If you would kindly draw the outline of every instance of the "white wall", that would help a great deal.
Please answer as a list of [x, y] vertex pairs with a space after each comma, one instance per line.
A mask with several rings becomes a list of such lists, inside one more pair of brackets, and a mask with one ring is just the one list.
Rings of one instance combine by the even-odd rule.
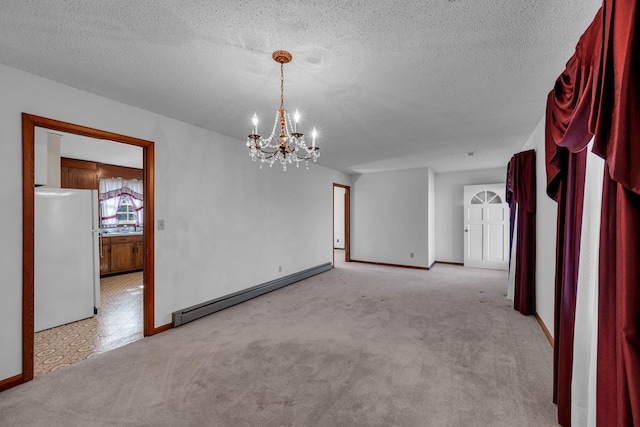
[[505, 182], [506, 176], [506, 164], [504, 167], [487, 169], [435, 174], [435, 222], [437, 226], [435, 230], [435, 261], [463, 263], [464, 258], [463, 211], [463, 189], [464, 185], [492, 184]]
[[61, 184], [61, 141], [62, 135], [49, 132], [47, 132], [47, 179], [46, 186], [54, 188], [60, 188]]
[[34, 132], [34, 146], [35, 150], [34, 157], [34, 176], [36, 186], [45, 186], [55, 188], [60, 188], [61, 176], [61, 135], [50, 132], [46, 129], [39, 127], [35, 127]]
[[46, 130], [41, 128], [36, 128], [34, 131], [34, 180], [36, 185], [47, 185], [48, 177], [48, 153], [48, 134]]
[[424, 267], [429, 267], [428, 222], [428, 198], [430, 170], [426, 168], [360, 175], [353, 178], [351, 197], [351, 230], [352, 234], [351, 247], [351, 258], [355, 260]]
[[543, 117], [521, 151], [532, 149], [536, 150], [536, 265], [536, 311], [552, 335], [554, 331], [555, 272], [556, 237], [557, 217], [557, 203], [546, 195], [545, 139], [545, 120]]
[[334, 237], [333, 235], [334, 242], [334, 248], [343, 249], [345, 248], [345, 206], [344, 201], [346, 189], [341, 187], [334, 187]]
[[[155, 145], [155, 219], [165, 219], [166, 229], [155, 233], [155, 327], [171, 322], [171, 312], [320, 264], [332, 261], [332, 183], [349, 184], [349, 176], [312, 164], [310, 170], [291, 168], [285, 173], [276, 167], [259, 170], [257, 164], [250, 161], [244, 142], [47, 80], [27, 73], [0, 65], [0, 179], [0, 197], [5, 207], [20, 207], [22, 194], [21, 173], [21, 111], [33, 114], [154, 141]], [[0, 288], [0, 380], [21, 373], [22, 209], [0, 209], [0, 222], [3, 226], [0, 266], [2, 281]], [[283, 268], [282, 274], [277, 271], [280, 264]]]

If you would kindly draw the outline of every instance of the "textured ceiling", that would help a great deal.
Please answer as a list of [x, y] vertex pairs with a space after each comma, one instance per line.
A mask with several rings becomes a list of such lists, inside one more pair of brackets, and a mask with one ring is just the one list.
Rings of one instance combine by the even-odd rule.
[[0, 6], [0, 63], [240, 139], [237, 150], [246, 150], [244, 140], [249, 131], [251, 115], [255, 112], [270, 126], [279, 103], [279, 66], [270, 58], [273, 50], [286, 49], [293, 54], [293, 62], [285, 66], [285, 108], [303, 113], [303, 130], [318, 126], [322, 165], [347, 172], [368, 172], [431, 166], [437, 172], [504, 166], [512, 154], [520, 149], [543, 115], [546, 96], [601, 2], [593, 0], [507, 0], [303, 1], [127, 0], [95, 1], [3, 0]]

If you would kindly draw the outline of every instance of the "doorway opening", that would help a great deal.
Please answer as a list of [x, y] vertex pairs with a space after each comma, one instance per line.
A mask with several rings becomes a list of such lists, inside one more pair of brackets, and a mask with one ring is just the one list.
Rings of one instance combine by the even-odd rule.
[[350, 262], [350, 187], [345, 185], [333, 183], [333, 240], [332, 244], [333, 254], [333, 264], [336, 265], [336, 257], [340, 257], [340, 261]]
[[154, 142], [87, 127], [23, 113], [22, 116], [23, 168], [23, 297], [22, 340], [22, 382], [31, 381], [34, 376], [34, 310], [35, 244], [34, 240], [35, 228], [35, 137], [36, 127], [48, 130], [64, 132], [101, 140], [106, 140], [142, 148], [144, 206], [143, 212], [144, 222], [147, 226], [143, 227], [141, 251], [143, 270], [144, 270], [142, 295], [143, 303], [143, 336], [151, 336], [167, 328], [154, 328], [154, 155]]
[[104, 352], [112, 350], [143, 338], [143, 229], [144, 204], [142, 147], [135, 146], [35, 127], [35, 201], [34, 354], [34, 378]]

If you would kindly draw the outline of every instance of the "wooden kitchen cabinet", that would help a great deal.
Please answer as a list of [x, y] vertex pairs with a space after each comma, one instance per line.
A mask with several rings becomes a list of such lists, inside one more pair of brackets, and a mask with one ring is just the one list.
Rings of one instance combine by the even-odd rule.
[[101, 178], [114, 178], [118, 177], [126, 179], [132, 179], [143, 180], [143, 170], [139, 169], [119, 166], [99, 163], [99, 162], [74, 159], [61, 157], [61, 188], [88, 189], [95, 189], [99, 190], [99, 183]]
[[61, 188], [88, 189], [99, 189], [98, 168], [98, 164], [95, 162], [85, 161], [65, 158], [61, 158]]
[[[104, 271], [101, 267], [101, 274], [110, 274], [143, 269], [143, 235], [132, 235], [130, 236], [115, 236], [103, 238], [103, 256], [107, 256], [104, 250], [104, 239], [108, 239], [109, 243], [109, 250], [108, 271]], [[107, 264], [106, 259], [103, 263]]]
[[142, 269], [143, 267], [143, 247], [142, 238], [140, 238], [140, 240], [135, 242], [134, 245], [134, 268], [137, 269]]
[[110, 271], [111, 250], [110, 241], [110, 237], [102, 237], [102, 240], [100, 256], [100, 275], [104, 275], [109, 273]]
[[[120, 242], [113, 242], [111, 246], [111, 272], [124, 271], [133, 269], [134, 265], [134, 242], [122, 241]], [[126, 238], [113, 238], [119, 240]]]

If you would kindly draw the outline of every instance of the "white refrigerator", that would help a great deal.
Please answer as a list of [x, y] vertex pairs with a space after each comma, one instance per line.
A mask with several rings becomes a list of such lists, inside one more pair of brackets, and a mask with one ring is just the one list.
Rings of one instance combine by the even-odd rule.
[[34, 320], [35, 332], [94, 316], [100, 305], [100, 274], [98, 195], [97, 190], [62, 189], [56, 188], [36, 187], [35, 192], [35, 221], [34, 252], [35, 260], [34, 283]]

